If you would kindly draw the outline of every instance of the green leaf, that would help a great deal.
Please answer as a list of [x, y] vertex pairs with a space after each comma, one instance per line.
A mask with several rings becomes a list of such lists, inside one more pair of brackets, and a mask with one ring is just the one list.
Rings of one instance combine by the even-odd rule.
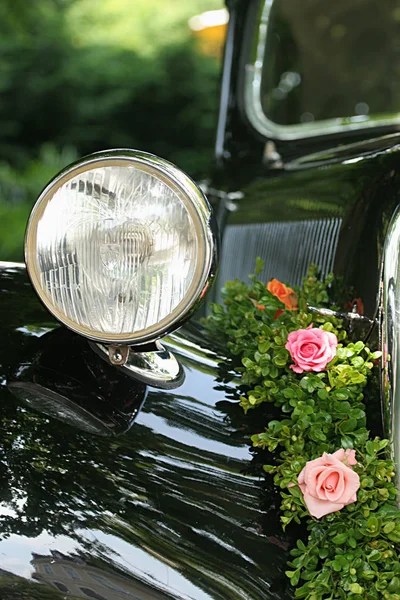
[[296, 543], [298, 549], [304, 552], [306, 551], [306, 547], [302, 540], [300, 539], [298, 539]]
[[348, 399], [350, 395], [349, 391], [345, 388], [341, 388], [340, 390], [336, 391], [334, 395], [336, 399], [340, 401]]
[[258, 344], [258, 350], [261, 354], [265, 354], [269, 349], [271, 346], [269, 339]]
[[375, 549], [367, 556], [369, 562], [375, 562], [380, 561], [382, 557], [382, 553], [379, 551]]
[[309, 435], [310, 439], [316, 442], [322, 441], [322, 442], [326, 440], [326, 436], [323, 431], [319, 425], [316, 425], [311, 427], [309, 431]]
[[264, 267], [265, 261], [259, 257], [257, 257], [255, 263], [255, 275], [259, 275], [262, 271]]
[[247, 368], [252, 368], [254, 366], [254, 362], [251, 359], [247, 358], [243, 358], [242, 360], [242, 364]]
[[341, 430], [346, 433], [351, 432], [355, 430], [357, 426], [357, 420], [355, 419], [347, 419], [349, 420], [343, 422], [340, 427], [341, 427]]
[[351, 583], [349, 587], [350, 591], [355, 594], [361, 594], [364, 592], [364, 588], [357, 583]]
[[395, 576], [390, 582], [387, 589], [391, 594], [400, 592], [400, 578], [397, 576]]
[[341, 545], [347, 540], [348, 536], [348, 534], [346, 533], [341, 533], [332, 538], [332, 542], [336, 545]]
[[287, 571], [285, 572], [286, 576], [290, 579], [290, 582], [292, 586], [296, 586], [298, 584], [300, 577], [300, 570], [298, 569], [295, 571]]
[[347, 562], [345, 558], [341, 556], [336, 556], [336, 557], [332, 564], [333, 568], [336, 572], [339, 572], [346, 566]]
[[390, 440], [386, 439], [379, 440], [377, 437], [375, 441], [374, 442], [375, 447], [376, 445], [377, 451], [380, 451], [387, 447], [389, 441]]
[[365, 344], [361, 341], [357, 341], [353, 346], [354, 350], [358, 353], [359, 353], [365, 348]]
[[302, 498], [303, 496], [303, 494], [300, 488], [296, 485], [294, 486], [290, 486], [289, 489], [289, 493], [293, 496], [298, 498]]
[[276, 379], [278, 377], [279, 373], [278, 368], [275, 366], [271, 366], [270, 370], [269, 371], [269, 375], [272, 379]]
[[368, 455], [370, 456], [374, 456], [375, 452], [375, 447], [373, 442], [371, 441], [367, 441], [366, 446], [366, 450]]
[[326, 389], [319, 389], [317, 393], [318, 397], [322, 400], [327, 400], [329, 397], [329, 395]]
[[289, 357], [289, 353], [286, 351], [281, 351], [273, 358], [273, 362], [276, 366], [280, 367], [284, 367], [285, 366], [287, 362]]

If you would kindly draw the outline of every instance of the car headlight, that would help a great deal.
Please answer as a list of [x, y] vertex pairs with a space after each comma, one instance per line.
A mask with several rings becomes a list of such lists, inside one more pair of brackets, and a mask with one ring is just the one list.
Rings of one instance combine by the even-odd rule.
[[28, 271], [35, 290], [49, 311], [70, 329], [92, 340], [113, 344], [140, 345], [156, 339], [177, 328], [188, 318], [207, 289], [214, 274], [216, 248], [210, 207], [203, 194], [190, 178], [169, 162], [147, 153], [127, 150], [112, 150], [91, 155], [72, 165], [55, 177], [44, 190], [33, 208], [26, 231], [25, 255]]

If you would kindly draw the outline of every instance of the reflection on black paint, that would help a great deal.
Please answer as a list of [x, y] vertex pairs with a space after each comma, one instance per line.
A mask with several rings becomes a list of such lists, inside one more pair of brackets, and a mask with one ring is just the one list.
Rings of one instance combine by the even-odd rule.
[[32, 358], [32, 363], [19, 366], [14, 376], [8, 378], [8, 387], [15, 396], [31, 408], [93, 434], [104, 435], [120, 435], [131, 427], [141, 408], [146, 396], [147, 390], [144, 384], [134, 380], [108, 364], [93, 352], [85, 339], [64, 328], [60, 328], [43, 335], [35, 341], [35, 352]]
[[[264, 535], [259, 477], [249, 471], [250, 457], [244, 435], [238, 431], [223, 405], [216, 404], [225, 398], [225, 391], [216, 389], [217, 365], [212, 353], [195, 344], [193, 331], [191, 344], [175, 335], [171, 342], [186, 371], [186, 383], [175, 392], [151, 390], [134, 426], [122, 435], [110, 437], [93, 435], [29, 408], [11, 395], [7, 387], [0, 388], [0, 501], [0, 555], [12, 559], [15, 536], [34, 552], [40, 536], [47, 532], [52, 550], [57, 550], [58, 535], [74, 542], [77, 554], [88, 564], [115, 571], [121, 567], [125, 556], [140, 551], [141, 559], [129, 568], [125, 566], [125, 576], [131, 580], [146, 578], [146, 556], [154, 562], [151, 581], [152, 597], [242, 599], [284, 598], [284, 571], [287, 554], [280, 540], [278, 519]], [[62, 396], [80, 396], [83, 403], [91, 389], [107, 400], [107, 389], [120, 389], [120, 397], [112, 399], [123, 405], [132, 391], [116, 372], [114, 382], [109, 375], [101, 394], [99, 371], [93, 371], [98, 387], [92, 381], [85, 390], [83, 373], [92, 357], [85, 356], [85, 347], [66, 331], [49, 332], [54, 326], [26, 284], [26, 274], [1, 270], [0, 285], [13, 299], [12, 304], [1, 303], [2, 337], [9, 342], [0, 346], [1, 374], [7, 384], [25, 379], [53, 389]], [[168, 588], [169, 572], [175, 587]], [[68, 347], [72, 353], [68, 356], [61, 355]], [[270, 503], [276, 518], [275, 500]]]

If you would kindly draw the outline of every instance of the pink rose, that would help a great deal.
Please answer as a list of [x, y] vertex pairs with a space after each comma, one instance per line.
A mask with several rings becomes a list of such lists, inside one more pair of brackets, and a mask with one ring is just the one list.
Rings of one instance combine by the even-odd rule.
[[324, 370], [329, 362], [335, 357], [338, 343], [337, 337], [332, 333], [318, 328], [313, 329], [311, 324], [307, 329], [301, 329], [290, 333], [285, 347], [290, 353], [295, 364], [289, 367], [296, 373], [310, 372], [308, 371], [320, 372]]
[[322, 457], [308, 462], [299, 475], [298, 482], [304, 497], [305, 503], [310, 514], [318, 519], [325, 515], [341, 510], [344, 506], [356, 502], [357, 498], [356, 493], [360, 486], [359, 476], [350, 466], [357, 464], [355, 457], [355, 450], [338, 449], [333, 455], [324, 453]]

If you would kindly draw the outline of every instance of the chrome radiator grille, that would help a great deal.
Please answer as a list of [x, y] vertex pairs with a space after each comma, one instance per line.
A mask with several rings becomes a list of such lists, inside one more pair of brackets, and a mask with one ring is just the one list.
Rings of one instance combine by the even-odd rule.
[[220, 265], [218, 279], [214, 291], [216, 301], [220, 301], [220, 290], [225, 282], [237, 278], [247, 281], [248, 275], [254, 271], [255, 260], [258, 256], [266, 262], [260, 278], [268, 282], [271, 278], [276, 277], [283, 282], [288, 282], [292, 285], [299, 285], [305, 275], [310, 264], [313, 263], [318, 265], [322, 274], [325, 275], [332, 271], [342, 219], [338, 218], [315, 220], [236, 225], [226, 226], [223, 236]]

